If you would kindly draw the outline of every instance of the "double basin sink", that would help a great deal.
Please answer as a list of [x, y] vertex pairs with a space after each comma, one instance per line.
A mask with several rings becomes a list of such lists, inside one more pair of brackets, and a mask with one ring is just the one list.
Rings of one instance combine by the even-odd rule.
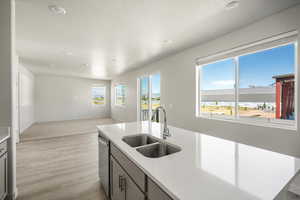
[[182, 150], [181, 149], [181, 148], [175, 145], [165, 142], [165, 141], [149, 135], [147, 134], [141, 134], [137, 135], [125, 136], [122, 140], [130, 146], [134, 148], [140, 153], [146, 157], [153, 158], [158, 158], [172, 154], [176, 153]]

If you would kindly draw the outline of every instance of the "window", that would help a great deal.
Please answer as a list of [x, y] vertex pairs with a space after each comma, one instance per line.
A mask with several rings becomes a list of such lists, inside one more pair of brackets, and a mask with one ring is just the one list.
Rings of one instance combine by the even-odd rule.
[[[214, 63], [206, 65], [200, 68], [201, 79], [201, 101], [200, 108], [202, 114], [212, 114], [219, 115], [234, 116], [235, 112], [235, 78], [236, 64], [234, 59], [226, 59], [228, 60], [221, 61]], [[222, 70], [222, 73], [219, 71]]]
[[151, 100], [152, 110], [154, 110], [161, 105], [160, 102], [161, 97], [160, 88], [160, 74], [156, 74], [151, 76]]
[[295, 125], [295, 89], [296, 47], [296, 43], [286, 43], [272, 48], [256, 50], [250, 53], [244, 53], [215, 62], [198, 66], [198, 93], [197, 116], [213, 118], [230, 119], [241, 121], [250, 122], [276, 123], [282, 125]]
[[[138, 106], [140, 120], [142, 121], [149, 120], [153, 112], [156, 108], [160, 106], [161, 95], [160, 88], [160, 74], [158, 73], [159, 74], [155, 74], [148, 76], [144, 76], [139, 78], [139, 89], [138, 87], [139, 95], [139, 108]], [[160, 116], [156, 116], [157, 118]]]
[[125, 85], [117, 85], [115, 88], [115, 105], [121, 105], [119, 106], [125, 105]]
[[105, 103], [105, 98], [106, 88], [103, 86], [99, 87], [92, 87], [92, 103], [95, 105], [104, 105]]
[[149, 96], [150, 96], [149, 91], [149, 85], [150, 79], [147, 75], [147, 77], [144, 77], [140, 78], [140, 86], [139, 90], [140, 94], [140, 117], [141, 121], [144, 121], [149, 120], [149, 107], [150, 109], [149, 103], [150, 105]]

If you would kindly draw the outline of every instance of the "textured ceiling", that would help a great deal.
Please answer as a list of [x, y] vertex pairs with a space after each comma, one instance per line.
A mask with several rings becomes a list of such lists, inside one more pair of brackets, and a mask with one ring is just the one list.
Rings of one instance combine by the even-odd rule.
[[[299, 0], [241, 0], [238, 8], [228, 10], [224, 8], [229, 0], [116, 0], [16, 0], [16, 17], [17, 51], [23, 64], [35, 73], [43, 73], [102, 79], [109, 79], [122, 73], [160, 58], [220, 36], [258, 20], [299, 3]], [[63, 6], [67, 11], [66, 15], [55, 15], [48, 10], [48, 5], [54, 5]]]

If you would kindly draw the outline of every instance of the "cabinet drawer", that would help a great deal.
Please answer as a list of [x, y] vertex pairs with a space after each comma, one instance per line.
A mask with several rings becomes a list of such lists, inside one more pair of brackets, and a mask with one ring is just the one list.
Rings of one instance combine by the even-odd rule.
[[144, 193], [145, 191], [145, 176], [142, 170], [137, 167], [133, 162], [128, 159], [126, 155], [125, 155], [116, 147], [112, 144], [111, 147], [111, 152], [112, 156], [116, 159], [129, 175], [139, 187]]
[[172, 200], [159, 186], [150, 179], [148, 177], [148, 198], [151, 200]]
[[5, 141], [1, 143], [0, 146], [0, 155], [1, 155], [7, 152], [7, 141]]

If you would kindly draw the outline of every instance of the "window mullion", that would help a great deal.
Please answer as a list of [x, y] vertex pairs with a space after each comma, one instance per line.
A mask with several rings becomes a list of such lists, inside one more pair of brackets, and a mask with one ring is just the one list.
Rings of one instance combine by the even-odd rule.
[[238, 112], [239, 112], [238, 106], [239, 96], [239, 61], [238, 57], [233, 58], [235, 59], [235, 118], [236, 120], [239, 116]]
[[152, 75], [151, 75], [149, 76], [148, 77], [148, 105], [149, 107], [148, 106], [149, 119], [151, 122], [152, 112]]

